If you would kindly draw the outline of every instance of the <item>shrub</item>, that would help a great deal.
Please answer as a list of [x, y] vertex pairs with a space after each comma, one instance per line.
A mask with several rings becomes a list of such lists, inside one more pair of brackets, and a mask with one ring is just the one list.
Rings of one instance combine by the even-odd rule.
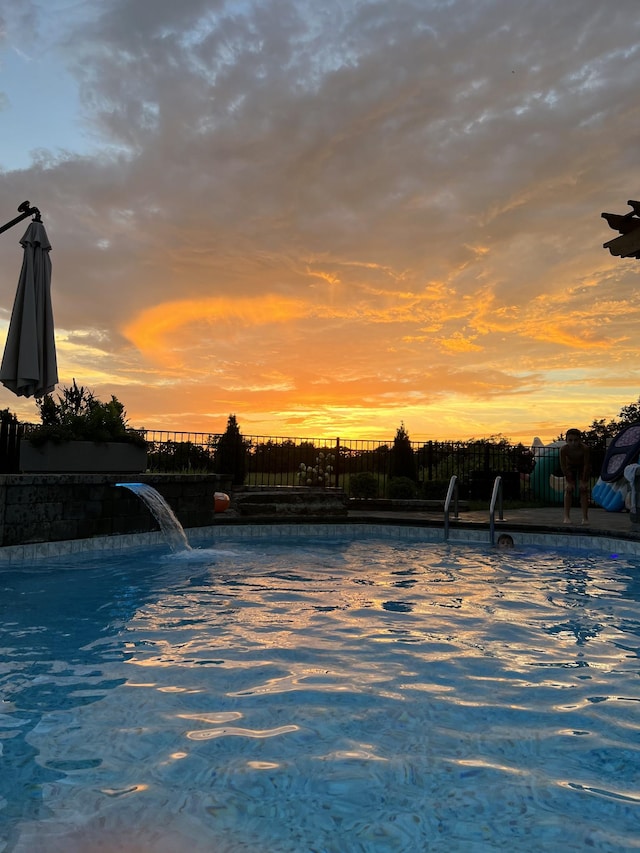
[[125, 442], [147, 447], [143, 433], [128, 426], [123, 404], [114, 396], [107, 402], [101, 402], [90, 390], [78, 385], [73, 378], [73, 386], [63, 388], [56, 401], [51, 395], [46, 395], [41, 399], [36, 401], [41, 417], [41, 424], [28, 432], [28, 439], [35, 445], [44, 444], [48, 439], [55, 442], [74, 441], [91, 441], [100, 443], [113, 442]]
[[208, 450], [190, 441], [178, 442], [169, 440], [162, 442], [156, 442], [151, 445], [148, 457], [148, 469], [165, 472], [179, 472], [183, 471], [202, 472], [212, 472], [214, 468], [213, 460], [209, 454]]
[[299, 481], [303, 485], [324, 487], [330, 484], [334, 469], [333, 462], [335, 461], [335, 457], [332, 453], [325, 456], [324, 452], [320, 452], [316, 458], [316, 462], [315, 466], [307, 465], [301, 462], [297, 476]]
[[377, 498], [378, 494], [378, 478], [372, 473], [366, 471], [350, 475], [349, 480], [349, 493], [351, 497], [368, 499], [373, 498]]
[[407, 477], [394, 477], [389, 480], [388, 487], [388, 497], [392, 499], [414, 499], [417, 495], [417, 487], [414, 481]]
[[424, 481], [420, 487], [420, 496], [425, 499], [432, 500], [445, 500], [449, 486], [449, 480], [432, 480], [430, 481]]

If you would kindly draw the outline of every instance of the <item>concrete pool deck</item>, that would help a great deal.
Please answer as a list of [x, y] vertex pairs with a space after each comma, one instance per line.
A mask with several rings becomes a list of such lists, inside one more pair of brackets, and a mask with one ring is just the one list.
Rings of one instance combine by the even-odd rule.
[[[550, 507], [546, 508], [529, 508], [505, 509], [503, 513], [504, 520], [500, 520], [496, 511], [495, 524], [496, 533], [513, 531], [547, 533], [568, 536], [591, 536], [621, 538], [640, 542], [640, 525], [632, 524], [629, 512], [609, 512], [599, 507], [589, 508], [589, 525], [582, 526], [579, 507], [572, 510], [572, 524], [563, 524], [563, 507]], [[440, 526], [444, 524], [442, 511], [424, 511], [415, 512], [383, 510], [364, 511], [359, 509], [348, 511], [349, 521], [371, 521], [375, 519], [379, 521], [424, 524]], [[450, 518], [450, 529], [483, 529], [489, 527], [489, 508], [482, 510], [469, 510], [461, 511], [457, 519], [451, 513]]]

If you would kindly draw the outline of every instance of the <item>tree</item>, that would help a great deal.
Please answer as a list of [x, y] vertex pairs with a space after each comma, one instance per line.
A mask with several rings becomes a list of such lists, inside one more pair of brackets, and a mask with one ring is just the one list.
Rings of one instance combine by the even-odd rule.
[[589, 428], [583, 431], [583, 436], [586, 443], [591, 447], [606, 447], [608, 439], [616, 435], [620, 428], [617, 421], [611, 419], [608, 423], [603, 419], [594, 419]]
[[395, 437], [390, 460], [390, 478], [405, 477], [415, 482], [417, 481], [417, 472], [415, 456], [408, 434], [402, 421]]
[[178, 442], [169, 440], [161, 442], [157, 442], [153, 444], [148, 456], [148, 468], [166, 472], [193, 471], [209, 472], [214, 470], [213, 462], [208, 450], [190, 441]]
[[[625, 428], [634, 424], [640, 423], [640, 396], [637, 401], [621, 407], [618, 417], [607, 422], [604, 418], [600, 419], [594, 419], [589, 427], [583, 430], [584, 440], [593, 448], [605, 448], [609, 440], [614, 437]], [[557, 439], [564, 439], [564, 435], [560, 434]]]
[[229, 415], [226, 431], [220, 438], [216, 447], [214, 461], [216, 473], [223, 476], [232, 476], [232, 485], [243, 485], [246, 472], [246, 456], [247, 444], [240, 431], [235, 415]]
[[619, 414], [619, 429], [640, 422], [640, 396], [637, 401], [622, 407]]

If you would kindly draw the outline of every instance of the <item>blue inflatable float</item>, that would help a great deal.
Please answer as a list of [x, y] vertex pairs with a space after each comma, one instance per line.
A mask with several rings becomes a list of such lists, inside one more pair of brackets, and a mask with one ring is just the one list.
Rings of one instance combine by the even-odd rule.
[[621, 431], [611, 442], [607, 449], [599, 478], [592, 491], [592, 496], [595, 502], [607, 511], [614, 512], [622, 510], [625, 506], [626, 498], [630, 491], [630, 485], [624, 477], [624, 471], [627, 465], [637, 462], [640, 451], [640, 424], [632, 424]]
[[628, 483], [617, 481], [612, 483], [603, 481], [601, 476], [594, 486], [592, 492], [593, 500], [601, 507], [610, 512], [619, 512], [624, 508], [626, 495], [628, 491]]

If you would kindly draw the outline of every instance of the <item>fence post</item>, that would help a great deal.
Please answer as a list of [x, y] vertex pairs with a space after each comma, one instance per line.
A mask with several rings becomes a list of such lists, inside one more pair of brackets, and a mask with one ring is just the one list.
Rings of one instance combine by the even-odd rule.
[[336, 438], [335, 453], [335, 487], [338, 488], [339, 484], [339, 478], [340, 474], [339, 469], [339, 462], [340, 454], [339, 456], [340, 444], [340, 438], [338, 437]]
[[3, 414], [0, 424], [0, 472], [4, 474], [10, 473], [11, 462], [10, 455], [9, 428], [10, 428], [11, 420], [10, 416]]
[[22, 436], [23, 428], [19, 424], [16, 416], [9, 413], [3, 413], [0, 423], [0, 473], [5, 474], [18, 473], [19, 469], [19, 460], [20, 440]]

